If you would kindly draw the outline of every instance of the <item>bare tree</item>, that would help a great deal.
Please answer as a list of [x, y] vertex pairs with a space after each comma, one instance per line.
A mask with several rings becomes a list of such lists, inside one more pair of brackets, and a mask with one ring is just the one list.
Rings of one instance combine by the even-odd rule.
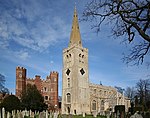
[[144, 80], [140, 79], [138, 83], [137, 81], [136, 87], [137, 91], [136, 89], [137, 93], [136, 92], [138, 99], [139, 97], [139, 104], [144, 105], [146, 105], [147, 102], [150, 101], [150, 79], [146, 79]]
[[[129, 43], [134, 42], [138, 43], [133, 46], [133, 47], [128, 55], [123, 58], [124, 60], [127, 64], [133, 62], [138, 65], [143, 63], [145, 56], [148, 55], [150, 46], [150, 1], [148, 0], [92, 0], [91, 2], [87, 3], [83, 13], [83, 19], [81, 20], [88, 21], [92, 21], [96, 24], [94, 24], [94, 28], [96, 28], [98, 33], [100, 30], [101, 24], [106, 21], [107, 22], [113, 24], [112, 28], [112, 32], [114, 36], [118, 37], [123, 36], [127, 36], [128, 38]], [[141, 38], [143, 40], [138, 40]]]
[[9, 93], [9, 90], [4, 86], [5, 80], [5, 76], [1, 74], [0, 75], [0, 93]]
[[135, 95], [135, 88], [133, 87], [127, 87], [125, 90], [125, 96], [129, 98], [130, 98], [131, 102], [133, 102]]
[[5, 78], [1, 73], [0, 75], [0, 90], [4, 87], [5, 79]]

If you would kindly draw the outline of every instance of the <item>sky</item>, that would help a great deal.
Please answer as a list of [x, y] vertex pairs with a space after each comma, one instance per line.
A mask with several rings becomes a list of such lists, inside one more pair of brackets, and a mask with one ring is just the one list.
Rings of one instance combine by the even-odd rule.
[[[55, 71], [59, 72], [59, 95], [61, 95], [62, 87], [62, 52], [64, 48], [67, 48], [69, 43], [71, 30], [75, 2], [77, 10], [79, 19], [82, 19], [82, 15], [84, 8], [86, 4], [89, 0], [0, 0], [0, 73], [5, 76], [6, 81], [5, 85], [11, 93], [15, 94], [16, 74], [16, 67], [21, 66], [27, 69], [27, 77], [34, 78], [35, 75], [41, 75], [41, 78], [45, 79], [47, 75], [49, 75], [51, 71]], [[79, 24], [83, 47], [88, 48], [89, 50], [89, 79], [91, 83], [99, 84], [101, 83], [106, 86], [118, 86], [123, 88], [135, 86], [139, 79], [147, 79], [149, 74], [150, 70], [145, 64], [138, 66], [128, 66], [122, 61], [123, 53], [128, 53], [130, 46], [121, 43], [124, 37], [117, 39], [114, 38], [111, 34], [110, 26], [107, 24], [102, 25], [100, 32], [97, 34], [94, 29], [91, 29], [91, 22], [86, 22], [80, 21]], [[146, 60], [149, 60], [149, 57], [146, 57]]]

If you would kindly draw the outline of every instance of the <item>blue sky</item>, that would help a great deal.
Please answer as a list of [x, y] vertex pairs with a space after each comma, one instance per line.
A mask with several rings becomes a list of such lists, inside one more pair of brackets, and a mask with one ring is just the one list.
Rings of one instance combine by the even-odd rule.
[[[18, 65], [25, 67], [27, 70], [27, 77], [34, 78], [35, 75], [40, 75], [44, 80], [48, 74], [49, 75], [50, 71], [59, 71], [59, 95], [61, 95], [62, 79], [62, 50], [68, 46], [70, 35], [75, 1], [78, 13], [78, 17], [81, 18], [84, 7], [88, 0], [48, 0], [0, 0], [0, 73], [4, 75], [6, 79], [5, 86], [9, 88], [10, 92], [15, 93], [15, 70]], [[119, 86], [125, 88], [128, 86], [134, 86], [136, 82], [140, 79], [145, 79], [149, 73], [150, 69], [148, 69], [144, 64], [140, 66], [128, 66], [122, 62], [121, 58], [123, 57], [122, 53], [127, 53], [130, 48], [129, 46], [121, 43], [124, 38], [115, 39], [111, 35], [110, 26], [104, 24], [101, 28], [100, 34], [96, 34], [94, 30], [92, 30], [90, 22], [79, 22], [82, 41], [83, 47], [89, 48], [89, 78], [90, 82], [97, 84], [101, 81], [103, 85], [112, 86]], [[145, 60], [150, 60], [147, 56]]]

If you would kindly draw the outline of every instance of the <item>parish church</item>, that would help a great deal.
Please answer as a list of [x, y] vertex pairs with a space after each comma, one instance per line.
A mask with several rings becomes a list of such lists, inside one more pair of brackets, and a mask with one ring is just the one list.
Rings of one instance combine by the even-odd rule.
[[91, 114], [96, 113], [102, 114], [106, 111], [114, 111], [114, 107], [117, 105], [125, 105], [125, 110], [127, 111], [130, 106], [130, 100], [123, 95], [122, 93], [118, 92], [116, 88], [108, 86], [93, 84], [89, 82], [89, 77], [88, 56], [88, 49], [83, 47], [80, 32], [78, 20], [78, 17], [76, 8], [75, 7], [73, 17], [72, 28], [70, 37], [69, 46], [63, 50], [63, 67], [62, 74], [63, 78], [62, 83], [62, 114], [74, 114], [72, 115], [78, 114], [76, 115], [83, 114]]

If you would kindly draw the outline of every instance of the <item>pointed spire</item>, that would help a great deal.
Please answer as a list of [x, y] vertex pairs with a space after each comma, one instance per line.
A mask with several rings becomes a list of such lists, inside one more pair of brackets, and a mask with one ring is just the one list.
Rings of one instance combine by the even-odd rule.
[[70, 41], [69, 46], [71, 46], [75, 44], [78, 45], [82, 46], [80, 32], [78, 21], [77, 10], [76, 12], [76, 7], [75, 5], [74, 14], [72, 26], [72, 29], [70, 37]]

